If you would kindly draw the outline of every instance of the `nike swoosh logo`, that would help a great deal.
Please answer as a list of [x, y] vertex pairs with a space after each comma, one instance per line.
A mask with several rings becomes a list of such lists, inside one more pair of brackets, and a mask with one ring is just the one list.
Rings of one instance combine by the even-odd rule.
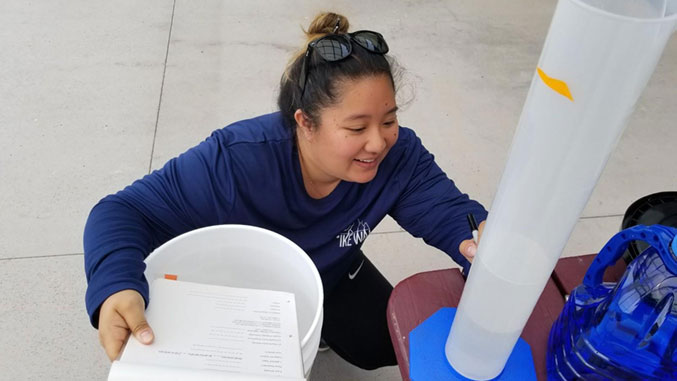
[[355, 271], [355, 272], [351, 274], [350, 272], [348, 275], [349, 279], [352, 280], [354, 279], [362, 267], [364, 263], [364, 260], [362, 260], [361, 264], [359, 266]]

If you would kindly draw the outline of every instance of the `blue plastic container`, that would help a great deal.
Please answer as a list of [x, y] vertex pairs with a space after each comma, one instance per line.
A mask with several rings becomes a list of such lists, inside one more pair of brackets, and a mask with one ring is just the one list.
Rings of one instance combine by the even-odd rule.
[[[660, 225], [646, 226], [639, 225], [622, 231], [613, 237], [597, 256], [586, 273], [583, 284], [574, 289], [562, 312], [550, 331], [547, 360], [548, 378], [552, 380], [629, 380], [642, 379], [677, 380], [677, 256], [676, 229]], [[623, 278], [617, 283], [602, 283], [604, 270], [622, 256], [629, 243], [635, 240], [642, 240], [650, 245], [644, 252], [629, 264]]]

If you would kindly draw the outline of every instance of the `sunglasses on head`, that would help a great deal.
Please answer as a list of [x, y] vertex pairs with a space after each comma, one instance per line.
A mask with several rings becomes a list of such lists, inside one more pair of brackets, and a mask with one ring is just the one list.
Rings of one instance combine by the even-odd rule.
[[346, 34], [331, 34], [320, 38], [309, 43], [304, 59], [299, 79], [299, 86], [301, 90], [301, 99], [303, 96], [308, 76], [310, 61], [310, 56], [313, 50], [317, 52], [323, 60], [333, 62], [342, 60], [348, 57], [352, 53], [353, 41], [370, 52], [383, 55], [389, 51], [388, 45], [381, 34], [374, 31], [362, 30]]

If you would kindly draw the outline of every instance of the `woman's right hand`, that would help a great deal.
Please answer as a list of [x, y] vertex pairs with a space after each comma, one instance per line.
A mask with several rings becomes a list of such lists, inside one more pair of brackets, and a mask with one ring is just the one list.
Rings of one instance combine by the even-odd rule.
[[154, 336], [151, 328], [146, 321], [144, 313], [145, 307], [145, 303], [143, 297], [135, 290], [128, 289], [120, 291], [110, 296], [105, 300], [100, 309], [99, 322], [99, 338], [100, 342], [111, 361], [116, 360], [125, 341], [131, 332], [140, 343], [147, 344], [152, 343]]
[[459, 251], [468, 261], [472, 263], [477, 251], [478, 245], [482, 235], [486, 220], [481, 222], [478, 228], [478, 240], [477, 244], [473, 239], [463, 240], [459, 246]]

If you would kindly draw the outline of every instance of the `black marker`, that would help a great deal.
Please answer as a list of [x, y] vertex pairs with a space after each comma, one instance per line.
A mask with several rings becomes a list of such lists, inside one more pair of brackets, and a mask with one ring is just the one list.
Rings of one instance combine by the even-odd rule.
[[478, 227], [475, 219], [473, 215], [474, 214], [468, 213], [467, 218], [472, 234], [475, 244], [478, 244]]

